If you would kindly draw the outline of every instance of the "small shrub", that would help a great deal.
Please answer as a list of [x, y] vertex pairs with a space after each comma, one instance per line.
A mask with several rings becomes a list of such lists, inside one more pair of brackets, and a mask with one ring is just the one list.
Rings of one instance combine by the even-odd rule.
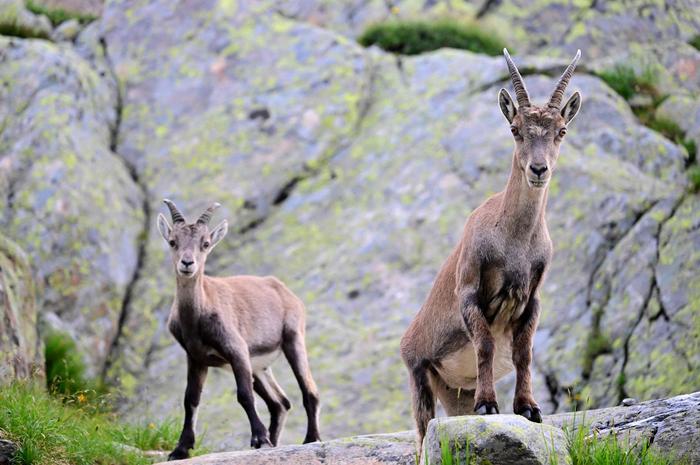
[[446, 47], [466, 50], [495, 56], [501, 54], [505, 44], [499, 37], [475, 24], [466, 25], [452, 20], [441, 20], [433, 22], [423, 21], [390, 21], [369, 26], [359, 38], [358, 42], [363, 46], [368, 47], [375, 44], [386, 51], [406, 55], [414, 55], [431, 51]]
[[688, 170], [688, 176], [691, 184], [690, 188], [693, 193], [697, 193], [700, 192], [700, 166], [696, 165], [692, 165]]
[[602, 79], [614, 90], [625, 99], [629, 100], [636, 95], [650, 95], [655, 101], [655, 105], [661, 102], [656, 101], [659, 97], [656, 87], [658, 81], [658, 77], [650, 68], [646, 68], [641, 74], [637, 74], [632, 67], [625, 65], [616, 65], [613, 69], [602, 71], [596, 74]]
[[76, 19], [82, 24], [90, 22], [96, 19], [96, 16], [90, 14], [66, 10], [62, 8], [53, 8], [45, 6], [33, 0], [26, 0], [26, 8], [30, 11], [35, 14], [45, 15], [51, 22], [54, 27], [70, 19]]

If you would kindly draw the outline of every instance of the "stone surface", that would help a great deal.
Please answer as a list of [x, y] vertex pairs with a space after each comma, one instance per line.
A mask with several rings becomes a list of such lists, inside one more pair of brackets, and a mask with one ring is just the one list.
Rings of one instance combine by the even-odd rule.
[[86, 357], [91, 373], [99, 373], [116, 334], [124, 299], [136, 269], [139, 254], [138, 239], [144, 226], [142, 193], [125, 164], [110, 149], [117, 120], [115, 89], [83, 59], [68, 47], [57, 46], [45, 41], [2, 38], [0, 42], [0, 119], [3, 123], [0, 138], [0, 228], [26, 251], [38, 281], [44, 285], [40, 311], [46, 322], [71, 334]]
[[[522, 418], [511, 415], [453, 417], [435, 419], [430, 424], [428, 461], [438, 464], [440, 456], [434, 438], [439, 442], [441, 428], [449, 438], [460, 438], [458, 443], [462, 446], [465, 432], [469, 432], [469, 438], [482, 461], [476, 463], [486, 463], [484, 453], [499, 453], [493, 464], [551, 463], [542, 460], [552, 449], [554, 443], [560, 464], [571, 463], [566, 455], [564, 430], [572, 431], [577, 428], [585, 428], [598, 435], [614, 434], [626, 446], [636, 447], [646, 441], [651, 441], [651, 449], [666, 454], [672, 454], [692, 465], [700, 464], [700, 392], [692, 394], [640, 403], [627, 407], [617, 407], [545, 416], [543, 425], [533, 424]], [[415, 431], [399, 432], [401, 433], [360, 436], [298, 446], [283, 446], [271, 449], [210, 454], [172, 463], [179, 465], [297, 465], [331, 464], [336, 465], [415, 465]], [[535, 453], [531, 456], [519, 454], [515, 462], [505, 461], [504, 455], [522, 451], [521, 444], [527, 444]], [[489, 443], [487, 438], [498, 438], [493, 448], [486, 447]], [[460, 457], [464, 459], [464, 446]], [[547, 434], [555, 439], [552, 443]]]
[[490, 463], [502, 465], [544, 465], [554, 463], [563, 465], [571, 463], [567, 448], [566, 437], [561, 429], [547, 425], [533, 423], [523, 417], [514, 415], [492, 415], [488, 416], [468, 416], [432, 419], [425, 436], [422, 462], [432, 465], [443, 465], [448, 463], [473, 464]]
[[38, 335], [36, 286], [26, 254], [13, 242], [0, 233], [0, 384], [19, 378], [25, 378], [43, 372], [43, 356], [42, 345]]
[[62, 41], [73, 41], [78, 35], [81, 31], [82, 27], [79, 21], [75, 19], [71, 19], [62, 23], [54, 30], [52, 32], [51, 36], [52, 40], [59, 42]]
[[700, 391], [696, 393], [639, 403], [631, 406], [623, 406], [572, 413], [557, 414], [544, 418], [545, 423], [571, 430], [581, 426], [590, 429], [592, 433], [600, 435], [612, 434], [624, 444], [636, 445], [646, 441], [651, 444], [651, 449], [676, 457], [681, 463], [700, 464]]
[[22, 30], [24, 34], [34, 37], [39, 37], [48, 38], [52, 31], [52, 26], [50, 20], [46, 17], [42, 15], [37, 15], [29, 11], [22, 0], [0, 0], [0, 24], [4, 27], [16, 27]]
[[8, 440], [0, 438], [0, 465], [12, 465], [14, 456], [17, 450], [17, 446], [12, 442]]

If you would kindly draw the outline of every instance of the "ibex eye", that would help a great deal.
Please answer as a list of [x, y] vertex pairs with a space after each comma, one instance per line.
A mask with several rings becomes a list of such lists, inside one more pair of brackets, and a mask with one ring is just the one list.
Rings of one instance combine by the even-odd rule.
[[202, 246], [203, 246], [204, 249], [207, 249], [210, 245], [210, 243], [208, 242], [204, 242]]
[[520, 135], [519, 132], [518, 128], [514, 126], [511, 126], [511, 131], [513, 136], [518, 137]]
[[566, 128], [563, 128], [559, 130], [559, 137], [564, 137], [564, 135], [565, 135], [567, 131]]
[[171, 248], [175, 248], [176, 246], [176, 242], [174, 240], [170, 240], [169, 243], [169, 244]]

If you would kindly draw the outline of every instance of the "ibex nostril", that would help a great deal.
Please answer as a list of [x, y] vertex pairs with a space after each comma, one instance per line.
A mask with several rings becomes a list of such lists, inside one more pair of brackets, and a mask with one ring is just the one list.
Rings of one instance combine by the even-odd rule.
[[188, 267], [194, 264], [194, 261], [181, 260], [181, 263], [186, 267]]
[[530, 165], [530, 170], [534, 173], [539, 177], [544, 173], [545, 173], [548, 169], [546, 165]]

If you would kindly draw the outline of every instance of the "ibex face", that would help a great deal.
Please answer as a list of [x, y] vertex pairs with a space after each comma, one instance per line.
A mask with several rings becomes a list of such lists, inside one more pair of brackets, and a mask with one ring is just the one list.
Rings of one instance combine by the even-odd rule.
[[173, 223], [172, 228], [162, 213], [158, 215], [158, 228], [161, 234], [170, 247], [173, 264], [178, 275], [185, 278], [190, 278], [196, 276], [203, 271], [207, 256], [214, 247], [226, 234], [228, 225], [226, 220], [222, 221], [217, 227], [210, 231], [208, 225], [214, 210], [221, 205], [215, 202], [203, 213], [195, 223], [188, 224], [174, 203], [167, 199], [163, 199], [171, 213]]
[[499, 91], [499, 106], [511, 126], [511, 130], [516, 144], [515, 154], [517, 165], [525, 177], [529, 186], [535, 188], [545, 188], [556, 165], [560, 144], [567, 130], [567, 124], [576, 116], [581, 104], [581, 95], [576, 91], [564, 106], [560, 108], [562, 97], [580, 57], [579, 51], [560, 79], [555, 90], [546, 105], [540, 106], [531, 104], [521, 76], [507, 51], [503, 49], [516, 93], [518, 105], [517, 109], [509, 94], [504, 88]]

